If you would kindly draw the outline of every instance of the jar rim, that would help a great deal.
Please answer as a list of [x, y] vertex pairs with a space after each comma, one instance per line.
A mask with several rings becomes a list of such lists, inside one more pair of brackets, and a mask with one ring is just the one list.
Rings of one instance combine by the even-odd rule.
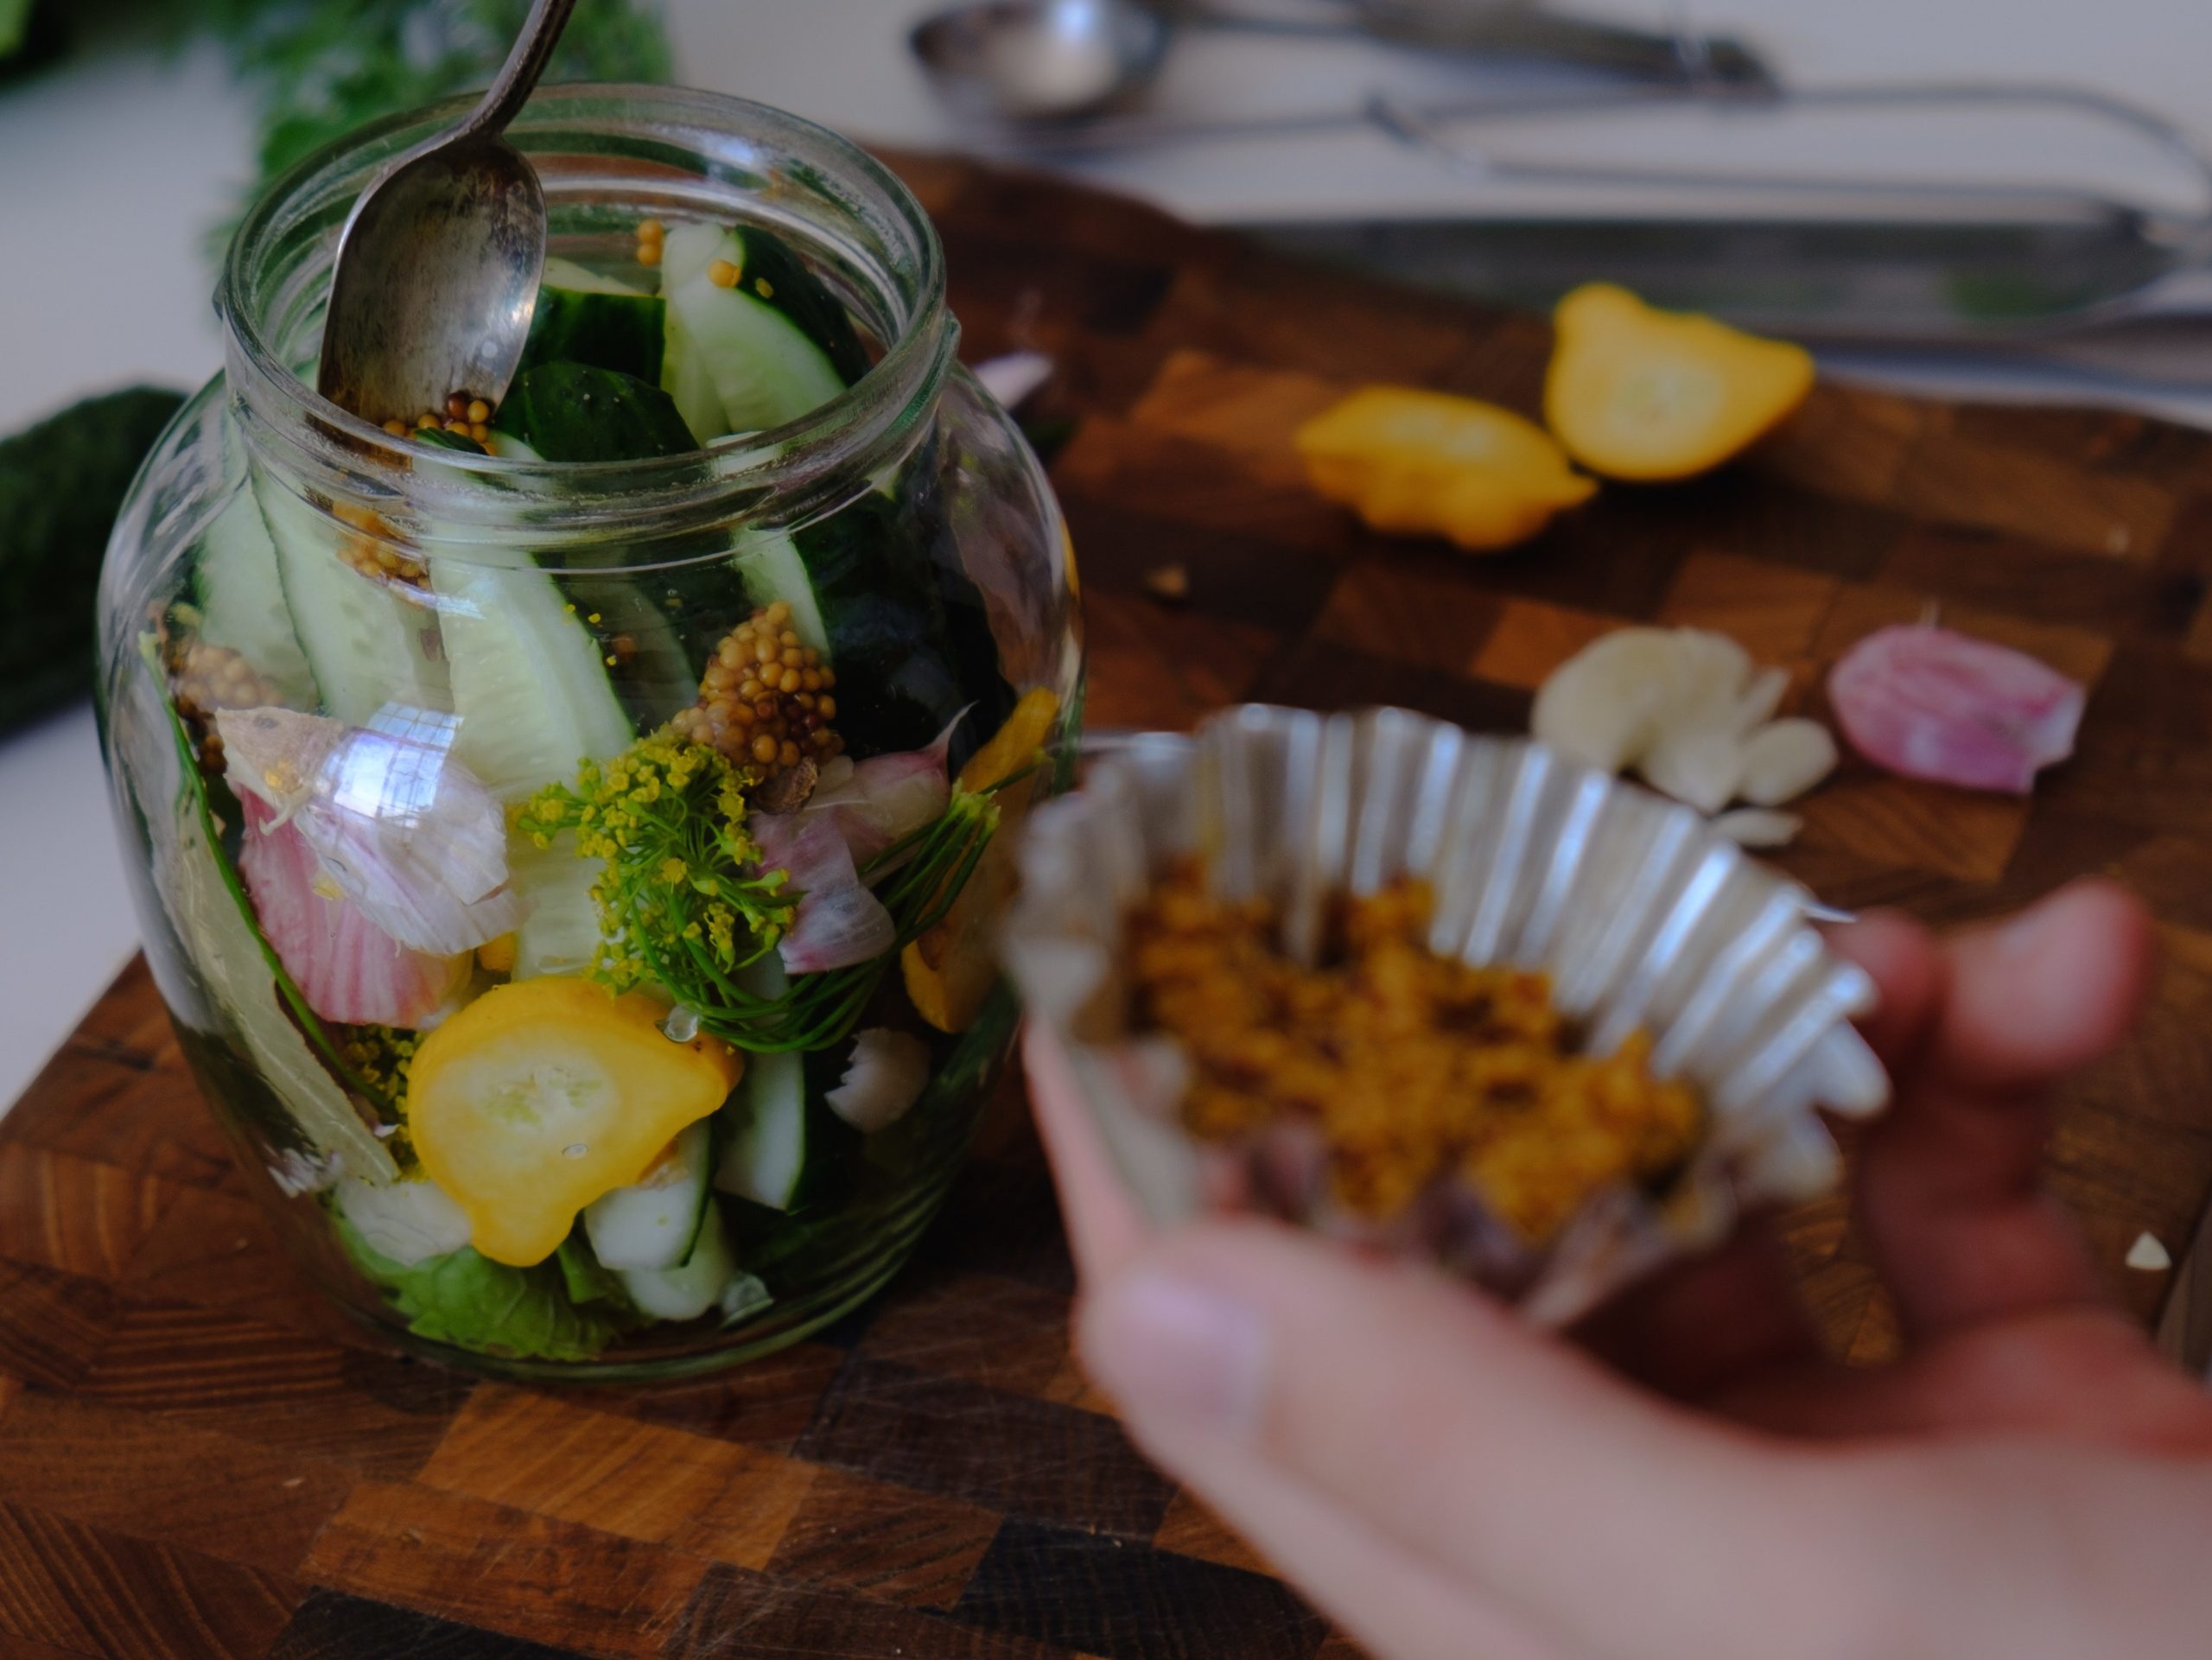
[[[559, 501], [644, 500], [685, 524], [713, 511], [729, 518], [732, 495], [786, 503], [852, 471], [856, 459], [933, 404], [951, 366], [957, 328], [946, 311], [943, 248], [925, 209], [895, 173], [842, 134], [769, 105], [721, 93], [646, 84], [570, 83], [538, 89], [505, 135], [545, 177], [550, 206], [569, 173], [547, 175], [550, 158], [589, 161], [591, 153], [542, 143], [628, 125], [639, 147], [685, 153], [692, 167], [633, 175], [639, 194], [704, 194], [750, 171], [779, 177], [779, 162], [795, 160], [816, 181], [834, 181], [854, 193], [846, 210], [899, 237], [907, 270], [876, 269], [878, 302], [897, 302], [881, 356], [857, 381], [807, 414], [776, 428], [711, 440], [696, 450], [647, 460], [559, 462], [429, 450], [327, 400], [287, 362], [269, 336], [267, 263], [304, 231], [332, 244], [356, 196], [383, 168], [455, 122], [475, 101], [467, 95], [380, 118], [323, 146], [283, 173], [253, 203], [231, 238], [214, 302], [226, 333], [233, 403], [244, 402], [284, 453], [285, 465], [309, 481], [359, 477], [378, 463], [396, 480], [429, 474], [461, 484], [439, 492], [438, 511], [480, 527], [511, 522], [518, 488], [550, 512], [533, 522], [539, 533], [563, 529]], [[588, 166], [576, 176], [620, 180], [622, 173]], [[716, 139], [732, 147], [728, 156], [713, 152]]]

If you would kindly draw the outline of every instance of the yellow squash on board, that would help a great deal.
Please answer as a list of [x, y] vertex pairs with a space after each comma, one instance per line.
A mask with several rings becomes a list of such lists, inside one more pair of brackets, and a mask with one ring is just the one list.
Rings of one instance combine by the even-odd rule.
[[1293, 441], [1316, 492], [1351, 507], [1373, 529], [1388, 533], [1441, 535], [1470, 551], [1492, 550], [1514, 545], [1540, 531], [1557, 512], [1586, 500], [1597, 486], [1574, 472], [1565, 452], [1548, 433], [1511, 410], [1470, 398], [1414, 388], [1376, 385], [1356, 391], [1297, 429]]
[[1723, 464], [1773, 429], [1803, 402], [1815, 381], [1815, 361], [1801, 347], [1750, 335], [1706, 316], [1657, 310], [1618, 285], [1592, 283], [1567, 294], [1555, 309], [1556, 343], [1546, 380], [1545, 415], [1551, 429], [1575, 461], [1604, 476], [1632, 482], [1688, 479]]
[[659, 1031], [668, 1006], [641, 992], [617, 996], [594, 982], [548, 976], [494, 987], [440, 1025], [421, 1043], [410, 1075], [407, 1126], [425, 1173], [454, 1199], [470, 1221], [472, 1246], [487, 1258], [519, 1268], [542, 1262], [560, 1245], [582, 1208], [609, 1191], [636, 1183], [683, 1127], [716, 1110], [743, 1073], [742, 1054], [705, 1035], [678, 1043]]
[[[1033, 781], [1024, 779], [999, 792], [1000, 824], [958, 896], [941, 922], [902, 951], [901, 972], [910, 999], [924, 1019], [942, 1032], [958, 1033], [975, 1022], [998, 978], [999, 968], [992, 944], [993, 931], [1015, 887], [1018, 872], [1015, 850], [1019, 825], [1033, 791]], [[972, 756], [959, 775], [960, 787], [971, 791], [988, 789], [1039, 761], [1059, 712], [1056, 693], [1037, 687], [1025, 693], [998, 733]]]

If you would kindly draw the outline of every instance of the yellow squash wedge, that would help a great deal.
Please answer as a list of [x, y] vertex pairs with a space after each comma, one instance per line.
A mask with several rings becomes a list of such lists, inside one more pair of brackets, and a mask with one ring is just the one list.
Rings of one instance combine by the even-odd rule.
[[607, 1192], [636, 1183], [682, 1129], [719, 1107], [743, 1072], [742, 1054], [705, 1035], [678, 1043], [658, 1030], [668, 1006], [640, 992], [618, 996], [593, 982], [548, 976], [494, 987], [439, 1026], [421, 1043], [410, 1075], [407, 1126], [426, 1173], [454, 1199], [469, 1219], [473, 1247], [487, 1258], [519, 1268], [542, 1262], [559, 1247], [582, 1207]]
[[[1020, 823], [1034, 792], [1034, 779], [1024, 779], [999, 792], [1000, 824], [957, 898], [938, 925], [905, 948], [900, 968], [907, 993], [918, 1013], [932, 1026], [949, 1034], [963, 1031], [976, 1021], [1000, 974], [991, 937], [1017, 882], [1015, 850]], [[963, 767], [958, 781], [963, 789], [981, 792], [1039, 762], [1058, 715], [1058, 700], [1050, 689], [1036, 688], [1026, 692], [1001, 728]]]
[[1293, 441], [1316, 492], [1352, 508], [1370, 527], [1388, 533], [1442, 535], [1471, 551], [1493, 550], [1513, 545], [1540, 531], [1556, 512], [1587, 499], [1597, 486], [1574, 472], [1565, 452], [1548, 432], [1510, 410], [1471, 398], [1414, 388], [1376, 385], [1356, 391], [1297, 429]]
[[1657, 310], [1617, 284], [1594, 283], [1578, 288], [1560, 300], [1554, 314], [1556, 343], [1546, 380], [1545, 414], [1552, 430], [1577, 462], [1605, 476], [1631, 482], [1688, 479], [1721, 465], [1770, 431], [1802, 403], [1815, 381], [1814, 359], [1799, 346], [1752, 336], [1705, 316]]

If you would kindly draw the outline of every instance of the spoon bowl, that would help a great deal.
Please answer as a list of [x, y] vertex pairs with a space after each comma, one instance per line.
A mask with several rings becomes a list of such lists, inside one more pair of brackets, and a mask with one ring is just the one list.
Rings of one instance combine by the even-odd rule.
[[981, 0], [933, 15], [914, 27], [909, 43], [941, 99], [963, 115], [1013, 123], [1069, 120], [1096, 114], [1129, 101], [1148, 86], [1161, 68], [1171, 30], [1162, 16], [1130, 0]]
[[460, 126], [398, 158], [363, 193], [342, 232], [327, 310], [316, 386], [325, 398], [368, 421], [413, 423], [426, 411], [442, 411], [454, 392], [497, 404], [518, 368], [534, 314], [549, 233], [543, 188], [529, 162], [499, 137], [540, 76], [575, 0], [537, 0], [519, 38], [484, 99]]

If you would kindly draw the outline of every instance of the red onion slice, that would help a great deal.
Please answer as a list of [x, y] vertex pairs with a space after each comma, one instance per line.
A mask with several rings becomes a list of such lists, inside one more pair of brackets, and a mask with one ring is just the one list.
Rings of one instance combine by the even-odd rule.
[[2086, 699], [2085, 689], [2032, 657], [1957, 633], [1930, 626], [1899, 625], [1864, 638], [1834, 665], [1827, 683], [1830, 700], [1847, 740], [1868, 760], [1904, 776], [1983, 790], [2026, 794], [2038, 769], [2069, 757]]
[[468, 955], [442, 956], [408, 949], [377, 926], [362, 908], [330, 881], [296, 820], [276, 824], [276, 811], [252, 793], [239, 793], [245, 822], [238, 863], [264, 934], [315, 1013], [328, 1021], [410, 1028], [418, 1026], [451, 996], [467, 974]]

